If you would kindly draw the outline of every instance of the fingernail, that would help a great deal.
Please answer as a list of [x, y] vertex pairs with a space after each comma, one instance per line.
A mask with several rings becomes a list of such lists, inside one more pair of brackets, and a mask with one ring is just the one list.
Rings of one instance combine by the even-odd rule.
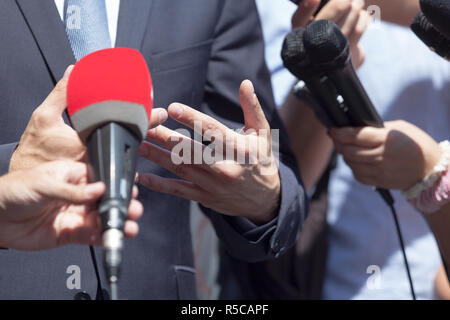
[[173, 104], [170, 108], [171, 115], [176, 118], [182, 117], [181, 116], [183, 111], [182, 107], [177, 104]]
[[68, 80], [71, 73], [74, 67], [74, 65], [70, 65], [66, 70], [63, 77], [64, 80]]
[[255, 91], [252, 81], [251, 81], [247, 79], [247, 80], [244, 81], [248, 84], [247, 85], [251, 88], [253, 95], [255, 92]]
[[164, 123], [167, 120], [168, 116], [167, 111], [165, 110], [161, 110], [159, 113], [159, 121], [160, 123]]

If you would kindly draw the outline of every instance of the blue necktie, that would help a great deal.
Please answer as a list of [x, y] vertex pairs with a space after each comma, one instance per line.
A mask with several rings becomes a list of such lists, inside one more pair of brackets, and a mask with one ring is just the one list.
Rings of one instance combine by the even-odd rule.
[[75, 57], [77, 61], [86, 55], [95, 51], [111, 47], [111, 42], [108, 27], [108, 25], [105, 0], [66, 0], [65, 13], [65, 22], [66, 32], [72, 48]]

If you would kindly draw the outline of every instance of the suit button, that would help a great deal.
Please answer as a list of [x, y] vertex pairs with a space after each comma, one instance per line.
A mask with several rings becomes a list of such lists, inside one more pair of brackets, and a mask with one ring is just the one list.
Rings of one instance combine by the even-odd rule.
[[89, 294], [87, 292], [83, 291], [84, 292], [79, 292], [75, 294], [74, 299], [75, 300], [91, 300], [91, 298]]

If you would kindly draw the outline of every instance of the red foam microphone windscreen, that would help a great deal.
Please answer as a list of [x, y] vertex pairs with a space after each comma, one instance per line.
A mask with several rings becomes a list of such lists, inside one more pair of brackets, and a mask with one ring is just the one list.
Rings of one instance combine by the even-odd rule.
[[152, 83], [149, 70], [145, 60], [139, 51], [127, 48], [113, 48], [96, 51], [84, 57], [77, 62], [70, 75], [67, 88], [67, 98], [68, 112], [74, 127], [78, 132], [83, 140], [96, 128], [108, 122], [119, 122], [128, 127], [142, 137], [145, 135], [153, 104], [152, 97]]
[[83, 108], [100, 102], [109, 101], [119, 101], [135, 103], [144, 106], [149, 116], [152, 108], [152, 100], [151, 96], [152, 84], [150, 74], [145, 60], [139, 51], [127, 48], [114, 48], [108, 49], [100, 50], [90, 54], [78, 61], [71, 73], [68, 84], [67, 93], [68, 111], [70, 116]]

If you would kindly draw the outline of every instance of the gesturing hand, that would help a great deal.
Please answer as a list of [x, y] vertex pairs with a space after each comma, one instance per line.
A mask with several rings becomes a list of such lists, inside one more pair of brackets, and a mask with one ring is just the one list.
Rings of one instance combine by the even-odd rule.
[[213, 140], [213, 145], [205, 146], [201, 143], [165, 127], [160, 126], [148, 132], [148, 139], [164, 147], [162, 148], [145, 141], [140, 148], [140, 154], [175, 174], [185, 180], [170, 179], [147, 173], [140, 173], [140, 182], [150, 189], [196, 201], [207, 207], [224, 214], [245, 217], [258, 224], [268, 222], [276, 216], [280, 194], [280, 180], [277, 166], [272, 152], [270, 128], [254, 91], [251, 81], [244, 81], [241, 86], [239, 96], [245, 119], [244, 133], [235, 132], [214, 119], [187, 106], [175, 103], [168, 108], [169, 116], [200, 134], [207, 140]]
[[335, 143], [337, 152], [343, 155], [345, 161], [351, 168], [357, 180], [365, 184], [388, 189], [407, 189], [424, 178], [440, 160], [441, 152], [438, 143], [427, 134], [417, 127], [405, 121], [385, 122], [385, 128], [375, 128], [371, 127], [331, 129], [330, 134]]
[[[101, 245], [101, 229], [94, 203], [99, 199], [106, 189], [102, 182], [87, 185], [87, 164], [66, 160], [44, 163], [33, 169], [17, 171], [0, 178], [0, 247], [24, 250], [40, 250], [49, 249], [72, 243]], [[138, 226], [135, 221], [142, 215], [143, 207], [137, 200], [133, 199], [130, 204], [128, 218], [125, 227], [125, 236], [134, 237], [138, 232]], [[133, 198], [137, 198], [137, 190], [135, 186]]]

